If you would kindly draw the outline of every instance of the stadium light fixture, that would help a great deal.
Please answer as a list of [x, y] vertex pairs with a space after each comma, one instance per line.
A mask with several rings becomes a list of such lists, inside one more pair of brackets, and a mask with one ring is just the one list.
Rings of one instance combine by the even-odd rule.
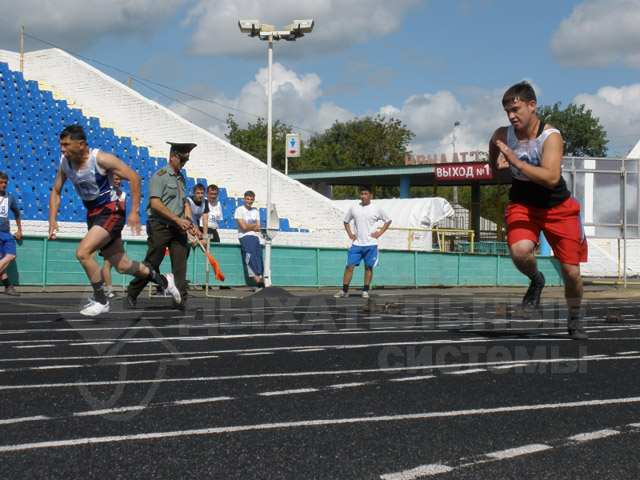
[[267, 233], [265, 241], [265, 262], [263, 279], [266, 287], [271, 286], [271, 247], [272, 239], [280, 226], [272, 223], [278, 223], [277, 214], [274, 206], [271, 201], [272, 179], [271, 181], [272, 159], [272, 75], [273, 53], [273, 42], [280, 40], [294, 41], [312, 32], [315, 23], [313, 19], [296, 20], [282, 30], [276, 31], [273, 25], [260, 24], [260, 20], [240, 20], [238, 22], [240, 31], [252, 37], [257, 37], [268, 42], [268, 99], [267, 162], [267, 213], [266, 226]]

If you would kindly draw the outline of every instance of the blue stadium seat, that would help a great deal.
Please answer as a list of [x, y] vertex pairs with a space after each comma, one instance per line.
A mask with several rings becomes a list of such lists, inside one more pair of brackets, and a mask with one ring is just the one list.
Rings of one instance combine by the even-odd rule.
[[194, 187], [196, 183], [195, 179], [192, 177], [188, 177], [187, 175], [186, 180], [186, 186], [188, 194], [191, 195]]
[[279, 230], [285, 232], [291, 231], [290, 230], [289, 220], [286, 218], [280, 218], [279, 221]]
[[237, 225], [235, 219], [234, 220], [233, 215], [232, 215], [226, 218], [226, 224], [228, 229], [236, 229], [237, 227]]

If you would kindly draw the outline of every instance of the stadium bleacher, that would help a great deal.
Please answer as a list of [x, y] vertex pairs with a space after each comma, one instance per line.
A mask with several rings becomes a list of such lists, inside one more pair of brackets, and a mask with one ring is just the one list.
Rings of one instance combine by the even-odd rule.
[[[0, 154], [2, 158], [0, 169], [6, 171], [10, 179], [9, 191], [15, 193], [23, 219], [48, 221], [48, 201], [61, 153], [58, 144], [58, 134], [66, 125], [73, 124], [83, 125], [89, 146], [114, 154], [130, 165], [140, 176], [143, 183], [161, 166], [166, 164], [167, 158], [157, 158], [150, 155], [148, 147], [134, 145], [129, 137], [116, 135], [112, 128], [101, 126], [99, 118], [85, 115], [81, 109], [69, 107], [65, 99], [55, 99], [52, 92], [40, 89], [36, 81], [24, 79], [21, 72], [11, 70], [6, 62], [0, 62]], [[64, 188], [57, 220], [64, 221], [84, 221], [84, 208], [76, 192], [67, 184]], [[225, 188], [221, 187], [219, 197], [222, 203], [225, 220], [220, 228], [236, 229], [233, 217], [233, 210], [242, 203], [227, 194]], [[197, 182], [207, 185], [206, 179], [190, 177], [186, 174], [187, 188], [190, 193]], [[299, 231], [290, 227], [288, 219], [280, 219], [280, 231]], [[266, 225], [266, 209], [260, 208], [261, 224]], [[141, 222], [146, 224], [146, 213], [141, 208]]]

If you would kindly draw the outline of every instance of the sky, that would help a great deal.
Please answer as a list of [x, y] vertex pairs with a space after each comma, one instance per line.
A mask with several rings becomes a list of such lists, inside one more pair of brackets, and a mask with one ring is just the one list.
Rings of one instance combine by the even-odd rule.
[[335, 122], [376, 115], [400, 120], [416, 135], [408, 148], [416, 155], [451, 153], [455, 127], [455, 151], [487, 150], [488, 141], [495, 128], [508, 123], [500, 101], [506, 88], [525, 79], [535, 87], [539, 105], [584, 104], [606, 129], [610, 157], [627, 154], [640, 139], [640, 0], [539, 0], [534, 3], [516, 0], [113, 0], [0, 1], [0, 49], [20, 50], [20, 26], [25, 26], [25, 51], [57, 47], [69, 52], [123, 83], [129, 75], [135, 90], [223, 139], [227, 129], [225, 121], [230, 112], [241, 127], [267, 117], [268, 43], [239, 32], [238, 19], [256, 19], [281, 29], [296, 19], [315, 19], [314, 32], [294, 42], [280, 41], [273, 46], [273, 117], [305, 137], [323, 132]]

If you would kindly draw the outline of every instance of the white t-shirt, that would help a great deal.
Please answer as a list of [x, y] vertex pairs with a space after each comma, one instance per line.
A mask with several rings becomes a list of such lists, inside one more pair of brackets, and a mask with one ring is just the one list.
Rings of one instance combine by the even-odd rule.
[[[261, 222], [260, 221], [259, 212], [256, 208], [252, 208], [249, 210], [243, 205], [236, 208], [234, 215], [234, 219], [238, 220], [239, 219], [243, 220], [247, 225]], [[238, 239], [248, 235], [260, 236], [259, 232], [253, 231], [242, 231], [238, 225]]]
[[205, 197], [200, 203], [200, 205], [196, 204], [192, 197], [187, 197], [187, 202], [188, 200], [194, 218], [196, 223], [196, 225], [200, 226], [200, 221], [203, 215], [208, 212], [208, 201]]
[[383, 210], [372, 202], [365, 206], [360, 201], [350, 207], [343, 222], [348, 223], [353, 220], [354, 224], [356, 239], [352, 244], [358, 246], [370, 246], [378, 244], [378, 239], [370, 236], [376, 229], [376, 223], [381, 220], [385, 223], [392, 219]]
[[215, 204], [209, 203], [209, 210], [207, 218], [208, 225], [208, 229], [215, 229], [219, 228], [219, 222], [223, 220], [223, 217], [221, 204], [217, 199]]

